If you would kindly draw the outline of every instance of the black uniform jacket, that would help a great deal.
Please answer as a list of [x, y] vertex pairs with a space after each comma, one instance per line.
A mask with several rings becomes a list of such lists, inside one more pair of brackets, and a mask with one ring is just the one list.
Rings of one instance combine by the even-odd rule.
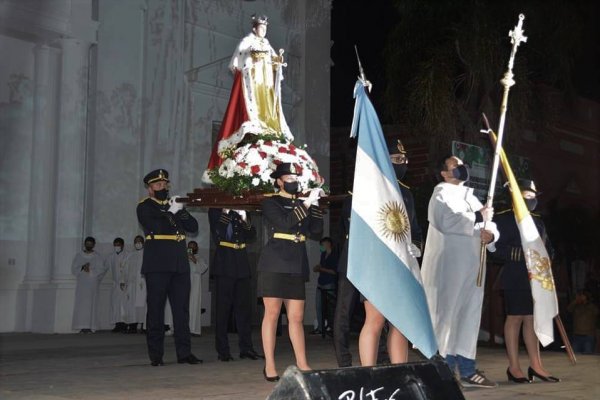
[[[166, 200], [162, 202], [153, 198], [145, 198], [137, 206], [137, 214], [138, 220], [142, 227], [146, 238], [143, 257], [142, 274], [153, 272], [190, 272], [185, 236], [185, 232], [194, 233], [198, 231], [198, 224], [195, 218], [185, 209], [181, 210], [174, 214], [167, 211], [169, 206]], [[173, 239], [159, 238], [164, 234]], [[178, 235], [182, 240], [174, 240]]]
[[422, 250], [422, 232], [419, 224], [417, 220], [413, 194], [410, 191], [408, 186], [404, 185], [402, 182], [398, 181], [401, 192], [409, 220], [410, 225], [411, 239], [414, 244], [420, 249]]
[[[501, 275], [501, 288], [508, 290], [529, 290], [530, 286], [527, 269], [523, 252], [520, 235], [513, 210], [509, 209], [497, 213], [494, 217], [494, 221], [500, 234], [500, 238], [496, 243], [496, 250], [493, 254], [494, 260], [503, 264]], [[552, 257], [553, 251], [545, 232], [545, 227], [541, 218], [536, 214], [531, 213], [534, 222], [542, 239], [544, 240], [549, 256]]]
[[[230, 246], [239, 246], [244, 245], [256, 237], [256, 229], [249, 222], [249, 218], [246, 223], [237, 212], [231, 210], [226, 214], [222, 212], [222, 209], [211, 208], [208, 213], [211, 232], [216, 245], [216, 248], [211, 275], [216, 276], [225, 276], [235, 278], [245, 278], [250, 277], [251, 273], [246, 248], [235, 248]], [[231, 226], [230, 230], [230, 234], [228, 237], [228, 226]]]
[[296, 274], [308, 279], [309, 274], [308, 261], [305, 242], [274, 238], [275, 233], [303, 236], [307, 239], [320, 240], [323, 230], [323, 218], [321, 210], [317, 206], [312, 206], [308, 209], [304, 206], [302, 200], [275, 195], [262, 201], [262, 211], [269, 238], [262, 250], [257, 269], [261, 271]]

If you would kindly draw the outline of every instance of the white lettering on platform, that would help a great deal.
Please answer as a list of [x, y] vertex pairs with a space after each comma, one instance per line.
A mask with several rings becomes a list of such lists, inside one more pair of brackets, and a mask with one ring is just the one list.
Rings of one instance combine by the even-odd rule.
[[400, 392], [400, 388], [396, 388], [389, 397], [377, 397], [376, 393], [385, 389], [383, 386], [376, 389], [368, 390], [368, 388], [365, 396], [365, 388], [361, 387], [357, 398], [357, 393], [353, 390], [347, 390], [338, 396], [338, 400], [395, 400], [395, 395]]

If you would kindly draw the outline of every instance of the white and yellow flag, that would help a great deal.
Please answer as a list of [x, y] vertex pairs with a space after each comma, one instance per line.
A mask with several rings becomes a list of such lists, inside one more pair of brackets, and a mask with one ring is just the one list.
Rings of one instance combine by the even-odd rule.
[[[519, 186], [510, 166], [504, 150], [501, 150], [500, 159], [507, 178], [511, 192], [513, 207], [517, 225], [520, 233], [523, 252], [527, 268], [534, 304], [534, 330], [541, 344], [546, 346], [554, 341], [553, 330], [553, 319], [558, 313], [558, 305], [550, 259], [543, 240], [539, 233], [521, 194]], [[496, 141], [495, 133], [490, 132], [494, 145]]]

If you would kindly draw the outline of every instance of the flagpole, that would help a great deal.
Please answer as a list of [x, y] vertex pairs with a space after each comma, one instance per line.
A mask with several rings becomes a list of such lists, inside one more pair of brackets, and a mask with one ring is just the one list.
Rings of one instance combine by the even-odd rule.
[[[556, 315], [554, 318], [560, 335], [564, 345], [568, 357], [572, 365], [576, 365], [576, 357], [573, 350], [572, 346], [560, 317], [560, 315]], [[490, 127], [489, 123], [485, 114], [482, 114], [484, 124], [486, 129], [481, 131], [487, 133], [493, 146], [497, 145], [497, 142], [493, 135], [494, 133]], [[508, 181], [508, 177], [504, 169], [503, 171]]]
[[[521, 42], [526, 42], [528, 37], [522, 36], [524, 32], [522, 28], [523, 22], [525, 18], [524, 14], [519, 14], [519, 19], [518, 23], [513, 30], [509, 31], [509, 37], [511, 37], [512, 48], [508, 64], [508, 69], [501, 80], [504, 90], [502, 99], [497, 142], [495, 149], [489, 188], [486, 203], [486, 207], [492, 207], [496, 183], [504, 130], [508, 100], [508, 96], [511, 86], [515, 85], [514, 76], [512, 71], [514, 64], [514, 60], [518, 47]], [[486, 260], [486, 244], [482, 242], [480, 256], [480, 265], [477, 278], [477, 286], [481, 287]], [[484, 230], [486, 223], [484, 222]]]
[[576, 358], [572, 346], [568, 337], [561, 319], [558, 314], [554, 319], [556, 323], [564, 345], [565, 345], [565, 349], [568, 357], [572, 365], [576, 365]]

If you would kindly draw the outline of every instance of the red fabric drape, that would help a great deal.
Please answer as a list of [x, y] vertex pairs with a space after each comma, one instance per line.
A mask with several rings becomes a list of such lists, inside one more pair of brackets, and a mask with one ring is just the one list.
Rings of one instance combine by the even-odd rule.
[[242, 87], [242, 76], [240, 71], [236, 70], [234, 76], [234, 80], [229, 101], [217, 139], [214, 144], [207, 168], [209, 170], [220, 165], [224, 161], [218, 156], [218, 142], [229, 137], [240, 128], [243, 122], [249, 120], [245, 105]]

